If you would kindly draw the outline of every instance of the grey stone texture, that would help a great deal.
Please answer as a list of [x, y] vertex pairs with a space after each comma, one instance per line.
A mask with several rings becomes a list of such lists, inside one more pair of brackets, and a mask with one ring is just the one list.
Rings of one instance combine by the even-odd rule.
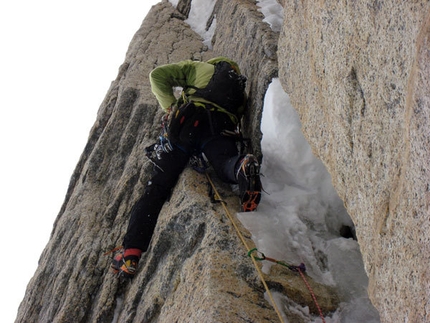
[[334, 185], [354, 222], [369, 281], [369, 296], [380, 313], [382, 322], [430, 322], [430, 274], [429, 269], [430, 257], [429, 182], [430, 138], [429, 71], [430, 67], [429, 44], [429, 3], [425, 1], [359, 1], [335, 2], [294, 1], [285, 3], [284, 27], [278, 43], [279, 75], [282, 83], [301, 119], [304, 133], [316, 154], [324, 163], [332, 176]]
[[[285, 9], [284, 26], [281, 34], [271, 31], [253, 0], [218, 0], [213, 13], [216, 29], [211, 49], [203, 45], [202, 40], [184, 21], [190, 9], [191, 0], [180, 0], [176, 10], [165, 0], [152, 8], [131, 42], [125, 60], [100, 107], [86, 146], [72, 176], [66, 198], [55, 222], [51, 236], [21, 304], [16, 322], [277, 322], [278, 318], [264, 295], [264, 290], [246, 252], [219, 204], [209, 202], [206, 176], [187, 169], [163, 209], [149, 250], [142, 258], [138, 274], [131, 283], [123, 284], [109, 272], [110, 256], [103, 254], [120, 244], [128, 223], [128, 212], [142, 193], [152, 166], [144, 155], [144, 149], [157, 139], [162, 112], [150, 90], [148, 74], [156, 66], [185, 59], [203, 60], [223, 54], [238, 62], [243, 73], [248, 76], [249, 111], [245, 117], [244, 135], [251, 138], [255, 153], [260, 156], [260, 122], [265, 91], [273, 77], [279, 77], [302, 121], [303, 131], [316, 155], [323, 161], [332, 176], [334, 185], [356, 225], [356, 232], [369, 278], [369, 295], [384, 322], [430, 322], [429, 173], [429, 71], [430, 4], [426, 1], [280, 1]], [[266, 277], [270, 286], [317, 314], [309, 294], [297, 274], [275, 270]], [[339, 300], [334, 291], [310, 280], [324, 314], [336, 310]], [[237, 197], [228, 186], [215, 180], [232, 213], [239, 208]], [[290, 322], [302, 322], [294, 314], [288, 313]], [[249, 244], [250, 234], [240, 226]]]

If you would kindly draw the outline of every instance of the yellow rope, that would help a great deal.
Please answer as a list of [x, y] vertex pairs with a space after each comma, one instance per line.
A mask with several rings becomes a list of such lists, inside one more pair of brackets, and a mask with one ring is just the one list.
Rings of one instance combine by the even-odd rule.
[[[226, 206], [226, 204], [221, 198], [212, 180], [206, 171], [206, 176], [213, 189], [216, 199], [221, 202], [222, 205], [226, 214], [232, 223], [240, 239], [248, 252], [250, 249], [246, 241], [234, 220], [231, 214]], [[281, 322], [281, 323], [285, 323], [278, 308], [269, 289], [265, 280], [262, 272], [258, 265], [256, 260], [252, 254], [250, 256], [261, 280], [263, 284], [275, 310]]]

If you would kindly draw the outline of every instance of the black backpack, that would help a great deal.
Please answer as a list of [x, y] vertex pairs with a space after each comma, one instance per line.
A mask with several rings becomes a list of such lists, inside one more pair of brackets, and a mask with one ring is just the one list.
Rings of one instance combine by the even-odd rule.
[[245, 76], [237, 74], [234, 68], [227, 61], [221, 61], [216, 64], [214, 73], [209, 82], [205, 88], [197, 88], [193, 86], [189, 86], [187, 87], [197, 89], [193, 96], [197, 96], [214, 103], [231, 113], [236, 115], [238, 108], [244, 105], [245, 98], [245, 94], [244, 92], [247, 80]]

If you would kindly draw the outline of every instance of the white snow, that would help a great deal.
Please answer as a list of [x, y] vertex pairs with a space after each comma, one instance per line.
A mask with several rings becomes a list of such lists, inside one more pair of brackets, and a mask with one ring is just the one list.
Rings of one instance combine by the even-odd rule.
[[257, 0], [257, 4], [260, 8], [259, 11], [262, 12], [265, 17], [263, 21], [269, 24], [272, 30], [276, 32], [280, 32], [282, 28], [283, 22], [283, 12], [284, 14], [283, 7], [275, 0]]
[[189, 24], [191, 28], [203, 38], [203, 42], [210, 49], [212, 48], [211, 41], [216, 28], [216, 17], [214, 17], [212, 22], [209, 28], [207, 28], [207, 23], [212, 14], [214, 7], [216, 3], [216, 0], [193, 0], [191, 3], [191, 9], [188, 18], [185, 22]]
[[[303, 262], [306, 266], [308, 275], [318, 282], [334, 287], [342, 302], [337, 312], [330, 317], [325, 318], [326, 322], [379, 322], [378, 314], [369, 301], [366, 290], [368, 282], [361, 256], [358, 243], [351, 238], [342, 238], [339, 231], [342, 225], [353, 227], [353, 223], [331, 183], [331, 178], [321, 161], [314, 156], [309, 145], [302, 134], [300, 121], [296, 112], [290, 104], [289, 96], [284, 92], [278, 79], [273, 79], [266, 93], [261, 128], [263, 135], [262, 145], [263, 159], [261, 170], [263, 187], [267, 194], [263, 194], [262, 199], [257, 211], [250, 213], [238, 213], [238, 218], [251, 233], [258, 250], [268, 256], [296, 266]], [[276, 302], [281, 302], [283, 310], [298, 313], [309, 322], [321, 322], [320, 318], [312, 317], [306, 309], [288, 300], [288, 295], [276, 294]], [[263, 261], [263, 270], [268, 274], [273, 263]]]
[[[263, 187], [267, 194], [263, 194], [262, 200], [257, 211], [250, 213], [238, 213], [238, 218], [251, 233], [258, 250], [268, 256], [296, 266], [303, 262], [306, 266], [308, 275], [316, 281], [334, 287], [341, 300], [338, 310], [324, 320], [328, 323], [355, 323], [359, 322], [374, 323], [379, 322], [379, 314], [370, 302], [367, 293], [368, 278], [366, 276], [358, 243], [351, 238], [342, 237], [339, 231], [342, 226], [353, 227], [353, 223], [333, 187], [330, 176], [321, 161], [314, 156], [309, 145], [302, 134], [300, 121], [296, 112], [290, 104], [289, 96], [283, 90], [278, 79], [273, 79], [266, 93], [261, 128], [263, 135], [262, 145], [263, 161], [261, 170]], [[216, 0], [192, 0], [191, 11], [187, 22], [193, 30], [202, 36], [204, 43], [209, 46], [215, 29], [215, 20], [208, 31], [206, 26], [215, 5]], [[274, 0], [258, 0], [257, 4], [265, 17], [263, 21], [269, 24], [273, 31], [279, 32], [283, 24], [283, 7]], [[282, 311], [286, 323], [285, 312], [297, 312], [305, 321], [318, 323], [322, 321], [319, 317], [312, 317], [307, 307], [302, 307], [288, 299], [288, 295], [274, 293], [275, 300]], [[273, 263], [264, 261], [263, 270], [268, 274]], [[178, 3], [174, 0], [170, 0], [171, 4]]]
[[172, 5], [173, 7], [177, 8], [177, 7], [179, 0], [169, 0], [169, 1]]
[[114, 312], [114, 316], [111, 323], [118, 323], [118, 319], [120, 314], [123, 308], [124, 298], [122, 295], [116, 298], [116, 303]]

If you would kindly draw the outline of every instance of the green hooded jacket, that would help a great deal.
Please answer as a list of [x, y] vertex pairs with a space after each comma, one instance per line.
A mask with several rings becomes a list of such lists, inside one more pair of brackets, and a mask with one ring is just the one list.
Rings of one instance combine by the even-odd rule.
[[238, 74], [240, 74], [240, 70], [237, 63], [225, 57], [217, 57], [205, 62], [187, 60], [172, 64], [163, 65], [156, 68], [150, 73], [150, 78], [151, 88], [159, 103], [164, 111], [170, 112], [170, 106], [177, 104], [178, 100], [174, 95], [174, 87], [183, 87], [182, 102], [194, 101], [193, 102], [209, 103], [215, 106], [220, 110], [227, 113], [237, 122], [237, 118], [243, 113], [245, 104], [239, 108], [236, 117], [221, 107], [200, 97], [193, 96], [196, 90], [190, 87], [203, 88], [207, 86], [214, 72], [216, 63], [222, 61], [226, 61], [232, 65]]

